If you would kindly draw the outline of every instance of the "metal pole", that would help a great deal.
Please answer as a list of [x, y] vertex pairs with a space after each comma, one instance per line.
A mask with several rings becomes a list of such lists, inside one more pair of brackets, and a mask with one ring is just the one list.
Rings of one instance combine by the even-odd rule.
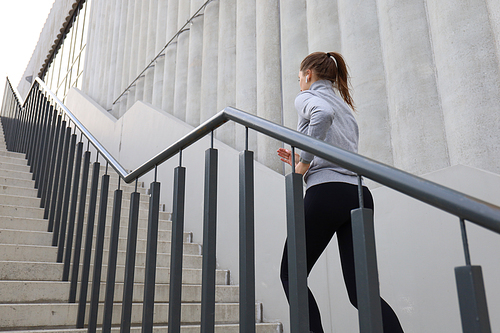
[[114, 193], [114, 197], [112, 219], [111, 232], [109, 250], [108, 264], [106, 284], [106, 288], [104, 308], [102, 333], [111, 333], [112, 318], [115, 286], [116, 270], [118, 244], [119, 238], [120, 224], [123, 190], [117, 189]]
[[[183, 245], [185, 194], [185, 186], [186, 168], [179, 166], [174, 169], [173, 211], [172, 212], [172, 223], [171, 256], [170, 269], [169, 304], [168, 333], [180, 333], [181, 313], [182, 281], [182, 267]], [[182, 164], [180, 159], [179, 164]]]
[[376, 255], [375, 236], [373, 222], [373, 210], [365, 208], [359, 208], [351, 211], [352, 231], [355, 266], [356, 284], [360, 333], [383, 333], [381, 306], [378, 273]]
[[69, 299], [69, 303], [75, 303], [76, 301], [77, 286], [79, 274], [80, 257], [81, 251], [81, 246], [83, 234], [84, 220], [84, 215], [85, 211], [89, 171], [91, 154], [89, 150], [84, 153], [84, 158], [82, 176], [80, 190], [80, 198], [79, 203], [77, 223], [77, 227], [75, 237], [75, 241], [72, 271], [71, 275], [71, 279]]
[[[120, 333], [130, 333], [132, 307], [133, 291], [134, 279], [135, 263], [137, 239], [137, 233], [139, 213], [140, 193], [136, 191], [131, 194], [130, 204], [129, 223], [127, 242], [127, 249], [125, 269], [124, 288], [123, 295]], [[137, 180], [136, 185], [137, 187]]]
[[202, 287], [201, 310], [201, 333], [213, 333], [215, 325], [215, 288], [216, 266], [216, 231], [217, 187], [217, 167], [218, 153], [217, 149], [210, 148], [205, 151], [205, 175], [204, 198], [203, 250], [202, 267]]
[[81, 279], [79, 303], [77, 317], [77, 322], [76, 324], [77, 328], [83, 328], [84, 326], [87, 297], [88, 286], [90, 270], [91, 255], [92, 251], [93, 234], [95, 218], [95, 214], [97, 198], [100, 164], [99, 162], [93, 162], [93, 170], [90, 197], [87, 220], [87, 229], [86, 233], [84, 254]]
[[52, 151], [55, 131], [56, 129], [56, 121], [57, 117], [51, 104], [49, 107], [49, 118], [47, 124], [47, 128], [45, 136], [44, 146], [42, 158], [42, 166], [37, 194], [37, 198], [41, 198], [40, 208], [45, 208], [45, 195], [46, 189], [48, 185], [49, 180], [50, 158], [52, 155]]
[[[64, 192], [64, 197], [60, 227], [60, 231], [58, 243], [58, 247], [57, 262], [63, 263], [64, 246], [66, 237], [66, 231], [68, 219], [68, 213], [70, 200], [71, 188], [71, 181], [73, 172], [73, 168], [75, 160], [75, 154], [77, 135], [73, 134], [71, 137], [69, 157], [68, 157], [66, 178]], [[63, 191], [63, 188], [60, 189]], [[54, 231], [54, 235], [56, 234]]]
[[89, 333], [96, 333], [97, 321], [99, 302], [99, 297], [101, 281], [102, 263], [103, 252], [104, 246], [105, 230], [108, 197], [109, 183], [110, 176], [106, 174], [102, 176], [100, 200], [99, 209], [97, 231], [96, 244], [94, 254], [94, 268], [92, 284], [91, 298], [89, 315], [88, 330]]
[[240, 287], [239, 305], [240, 331], [242, 333], [255, 333], [255, 262], [254, 219], [254, 171], [253, 152], [246, 150], [240, 153], [239, 160], [239, 253], [239, 265]]
[[147, 238], [146, 260], [145, 269], [145, 276], [142, 323], [142, 333], [153, 333], [153, 322], [154, 306], [155, 286], [156, 266], [157, 254], [158, 229], [160, 196], [160, 183], [156, 181], [156, 174], [155, 176], [155, 181], [151, 183], [150, 188], [151, 195], [149, 205], [148, 227]]
[[[70, 177], [71, 173], [68, 173], [68, 161], [69, 153], [68, 155], [69, 146], [71, 139], [71, 128], [66, 126], [66, 132], [62, 154], [62, 160], [59, 172], [59, 178], [58, 185], [54, 187], [54, 197], [55, 199], [52, 204], [55, 209], [54, 227], [53, 231], [52, 246], [57, 246], [59, 237], [59, 231], [61, 222], [63, 206], [63, 202], [66, 179], [67, 173]], [[52, 212], [50, 216], [53, 216]]]
[[289, 292], [290, 314], [290, 321], [291, 333], [302, 333], [309, 332], [309, 315], [307, 281], [307, 269], [306, 246], [305, 229], [302, 174], [292, 173], [285, 176], [286, 188], [286, 204], [287, 226], [287, 241], [289, 273]]
[[66, 249], [64, 257], [63, 277], [62, 281], [68, 281], [69, 279], [70, 266], [71, 256], [73, 244], [74, 232], [76, 213], [78, 194], [78, 188], [80, 177], [81, 166], [82, 162], [83, 146], [83, 142], [79, 142], [77, 145], [76, 157], [74, 174], [73, 181], [71, 200], [71, 204], [68, 222], [68, 228], [66, 245]]
[[[48, 160], [49, 167], [47, 170], [49, 171], [47, 179], [47, 185], [44, 189], [43, 197], [42, 202], [43, 206], [40, 207], [45, 208], [44, 213], [44, 219], [49, 219], [49, 210], [50, 202], [52, 191], [52, 187], [54, 178], [54, 174], [56, 167], [58, 141], [60, 140], [61, 128], [62, 116], [58, 114], [57, 119], [56, 127], [52, 143], [51, 155], [49, 157], [49, 162]], [[52, 227], [48, 230], [51, 231]]]

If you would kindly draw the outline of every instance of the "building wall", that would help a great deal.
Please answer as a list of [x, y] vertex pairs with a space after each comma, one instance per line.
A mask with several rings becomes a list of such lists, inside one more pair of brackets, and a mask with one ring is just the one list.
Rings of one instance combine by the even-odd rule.
[[[339, 51], [343, 53], [351, 70], [353, 92], [361, 134], [359, 153], [416, 174], [421, 174], [453, 165], [462, 164], [500, 173], [500, 125], [499, 6], [493, 1], [480, 0], [473, 3], [463, 0], [451, 2], [375, 0], [364, 1], [340, 0], [327, 1], [313, 0], [280, 1], [276, 0], [212, 0], [207, 2], [199, 0], [138, 0], [114, 1], [94, 0], [82, 90], [116, 117], [120, 117], [138, 100], [149, 102], [193, 126], [207, 119], [225, 106], [230, 105], [292, 128], [297, 124], [293, 100], [299, 90], [296, 78], [300, 61], [309, 53], [315, 51]], [[27, 72], [34, 72], [46, 52], [71, 3], [58, 0], [55, 4]], [[283, 172], [283, 167], [274, 154], [281, 143], [252, 134], [251, 138], [258, 160], [279, 172]], [[241, 147], [241, 129], [229, 126], [218, 134], [221, 140], [234, 147]], [[130, 88], [125, 90], [141, 72], [142, 76]]]

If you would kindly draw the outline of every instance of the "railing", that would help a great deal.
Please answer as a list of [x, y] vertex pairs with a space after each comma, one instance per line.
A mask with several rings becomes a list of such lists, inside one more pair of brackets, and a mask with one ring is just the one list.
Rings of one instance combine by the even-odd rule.
[[[217, 180], [217, 150], [213, 148], [213, 131], [229, 120], [247, 127], [247, 144], [240, 156], [240, 332], [255, 332], [255, 272], [254, 268], [253, 153], [248, 150], [248, 129], [254, 130], [333, 162], [358, 174], [361, 189], [361, 176], [366, 177], [421, 201], [457, 216], [461, 224], [466, 265], [455, 269], [463, 332], [491, 332], [482, 275], [480, 266], [471, 266], [465, 224], [466, 220], [500, 234], [500, 208], [469, 196], [353, 153], [348, 152], [284, 127], [236, 109], [229, 106], [129, 174], [37, 77], [23, 105], [7, 80], [2, 109], [2, 119], [8, 150], [26, 153], [53, 238], [53, 245], [58, 247], [57, 262], [64, 262], [63, 280], [71, 282], [69, 302], [76, 302], [78, 282], [80, 287], [77, 327], [83, 327], [86, 308], [94, 223], [100, 168], [99, 157], [103, 158], [126, 183], [136, 182], [136, 189], [131, 196], [121, 324], [121, 332], [130, 332], [139, 203], [140, 195], [137, 191], [137, 179], [154, 169], [155, 179], [151, 184], [142, 326], [144, 332], [152, 332], [154, 300], [160, 183], [156, 181], [156, 169], [162, 162], [179, 155], [179, 166], [174, 169], [174, 182], [168, 332], [180, 332], [180, 324], [185, 178], [186, 169], [182, 165], [182, 151], [205, 136], [212, 134], [211, 146], [206, 152], [203, 239], [202, 299], [201, 332], [213, 332], [215, 323], [215, 271]], [[363, 207], [363, 196], [360, 190], [360, 208], [352, 211], [353, 236], [358, 297], [360, 332], [382, 333], [382, 325], [372, 211]], [[289, 257], [291, 332], [309, 332], [308, 318], [302, 176], [292, 172], [286, 177], [287, 225]], [[89, 332], [96, 332], [100, 281], [109, 179], [107, 168], [102, 180], [90, 305]], [[119, 182], [114, 197], [103, 322], [103, 332], [110, 332], [116, 269], [116, 258], [122, 195]], [[88, 177], [91, 157], [90, 144], [97, 150], [93, 168], [88, 216], [81, 277], [78, 281]], [[83, 153], [84, 137], [88, 148]], [[76, 224], [75, 246], [72, 242]]]

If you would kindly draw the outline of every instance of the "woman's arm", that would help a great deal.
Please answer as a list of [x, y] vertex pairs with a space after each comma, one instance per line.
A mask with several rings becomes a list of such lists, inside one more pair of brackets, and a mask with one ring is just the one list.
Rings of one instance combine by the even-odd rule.
[[[298, 173], [304, 175], [305, 173], [309, 168], [310, 164], [306, 163], [300, 162], [300, 158], [299, 154], [295, 153], [295, 173]], [[276, 151], [280, 157], [282, 161], [292, 166], [292, 154], [290, 150], [284, 148], [280, 148]]]

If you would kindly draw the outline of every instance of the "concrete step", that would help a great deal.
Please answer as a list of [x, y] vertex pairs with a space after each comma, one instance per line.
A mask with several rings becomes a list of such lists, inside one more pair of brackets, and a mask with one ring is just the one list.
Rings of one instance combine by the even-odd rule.
[[14, 164], [23, 165], [27, 165], [27, 161], [24, 155], [21, 157], [10, 157], [3, 155], [1, 155], [1, 149], [0, 152], [0, 162], [4, 162]]
[[[0, 281], [0, 304], [17, 303], [17, 304], [28, 303], [67, 303], [70, 289], [70, 282], [54, 281]], [[235, 303], [239, 302], [239, 286], [217, 285], [215, 298], [217, 302]], [[187, 303], [201, 302], [201, 285], [184, 285], [181, 292], [182, 298], [182, 302]], [[155, 302], [168, 302], [170, 284], [155, 284]], [[144, 284], [140, 283], [134, 284], [133, 298], [133, 302], [142, 302], [144, 295]], [[118, 283], [115, 285], [114, 302], [121, 302], [123, 295], [123, 283]], [[106, 287], [105, 283], [101, 283], [99, 296], [100, 302], [104, 302]], [[89, 291], [87, 299], [90, 303], [91, 295]], [[77, 290], [77, 295], [79, 295], [79, 284]]]
[[36, 198], [38, 190], [33, 188], [27, 188], [19, 187], [11, 185], [2, 185], [4, 186], [0, 186], [0, 195], [22, 196], [25, 197]]
[[29, 171], [9, 170], [0, 169], [0, 177], [5, 177], [9, 178], [22, 179], [31, 180], [33, 176], [32, 175]]
[[[0, 318], [0, 329], [39, 327], [66, 327], [75, 325], [77, 312], [78, 304], [44, 303], [39, 304], [6, 304], [0, 305], [0, 311], [3, 315]], [[239, 305], [236, 303], [215, 303], [215, 323], [237, 323], [239, 319]], [[200, 323], [201, 313], [201, 304], [197, 303], [185, 303], [181, 305], [181, 319], [182, 323], [196, 324]], [[168, 303], [156, 303], [154, 321], [157, 324], [168, 324]], [[133, 303], [132, 308], [131, 322], [134, 324], [141, 324], [142, 320], [142, 303]], [[121, 303], [114, 303], [113, 310], [114, 315], [112, 320], [112, 324], [119, 325], [121, 320]], [[262, 322], [262, 305], [258, 302], [255, 306], [256, 310], [256, 322]], [[103, 304], [100, 304], [98, 313], [97, 322], [102, 324], [102, 316]], [[88, 318], [90, 305], [87, 305], [86, 317]]]
[[[0, 215], [0, 228], [3, 229], [26, 230], [33, 231], [47, 231], [48, 225], [48, 220], [41, 218], [27, 218], [23, 217], [3, 216]], [[159, 230], [171, 230], [172, 225], [171, 221], [167, 220], [159, 220]], [[147, 218], [139, 218], [139, 229], [143, 229], [147, 228], [148, 222]], [[122, 216], [121, 223], [121, 227], [128, 227], [128, 213], [127, 216]], [[106, 222], [108, 228], [112, 223], [107, 221], [112, 221], [109, 214]], [[85, 221], [84, 228], [86, 224], [86, 218]], [[122, 234], [122, 231], [119, 232]]]
[[[45, 262], [55, 262], [57, 258], [57, 247], [46, 245], [24, 245], [0, 244], [0, 261], [22, 261]], [[201, 255], [201, 245], [192, 243], [183, 243], [183, 254], [190, 255]], [[158, 241], [158, 253], [169, 254], [171, 249], [171, 243], [164, 241]], [[125, 253], [126, 249], [126, 241], [119, 243], [119, 251]], [[108, 253], [107, 248], [105, 245], [105, 252], [103, 255], [107, 263]], [[139, 246], [138, 252], [145, 252], [145, 247]]]
[[36, 182], [30, 179], [19, 179], [10, 177], [0, 176], [0, 186], [7, 185], [19, 187], [28, 188], [33, 189]]
[[[283, 328], [281, 323], [256, 323], [256, 333], [283, 333]], [[215, 326], [215, 333], [238, 333], [240, 332], [238, 324], [219, 324]], [[43, 333], [87, 333], [87, 328], [83, 329], [70, 328], [58, 329], [48, 329], [44, 328]], [[199, 325], [181, 325], [181, 333], [199, 333], [201, 329]], [[168, 326], [160, 325], [156, 325], [152, 328], [154, 333], [168, 333]], [[140, 333], [143, 329], [139, 326], [133, 326], [129, 329], [131, 333]], [[36, 333], [41, 331], [32, 330], [30, 331], [20, 331], [16, 330], [17, 333]], [[120, 333], [120, 327], [113, 327], [110, 332], [116, 333]], [[101, 332], [101, 330], [98, 326], [97, 332]], [[8, 332], [15, 332], [13, 331], [5, 331]]]
[[24, 159], [26, 155], [23, 153], [12, 152], [4, 150], [5, 151], [0, 151], [0, 156], [3, 156], [11, 158]]
[[29, 173], [30, 171], [30, 166], [26, 165], [23, 165], [15, 163], [11, 163], [3, 161], [0, 160], [0, 170], [14, 171], [25, 172]]
[[0, 204], [0, 216], [4, 216], [23, 217], [28, 218], [43, 219], [44, 214], [44, 210], [40, 208], [36, 207], [23, 207], [15, 205], [10, 205]]
[[[60, 281], [62, 277], [63, 263], [20, 262], [8, 261], [0, 261], [0, 280], [26, 281]], [[201, 284], [201, 269], [195, 269], [185, 268], [183, 271], [183, 284]], [[169, 283], [169, 268], [157, 267], [156, 283]], [[229, 272], [226, 270], [216, 270], [216, 284], [225, 285], [229, 285]], [[139, 283], [144, 282], [144, 267], [136, 266], [135, 273], [135, 282]], [[123, 282], [124, 272], [125, 267], [120, 265], [116, 271], [116, 282]], [[101, 280], [105, 282], [106, 278], [107, 266], [103, 266]], [[90, 272], [93, 272], [93, 265], [91, 265]], [[92, 274], [90, 274], [90, 282], [92, 279]]]

